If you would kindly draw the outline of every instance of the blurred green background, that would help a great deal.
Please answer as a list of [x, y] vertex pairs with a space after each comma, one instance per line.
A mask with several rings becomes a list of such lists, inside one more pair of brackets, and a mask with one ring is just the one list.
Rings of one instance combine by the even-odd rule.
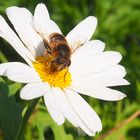
[[[101, 118], [103, 125], [103, 130], [98, 134], [94, 137], [83, 136], [79, 135], [77, 129], [72, 126], [68, 121], [62, 126], [57, 126], [53, 121], [47, 111], [41, 100], [32, 115], [28, 122], [26, 129], [23, 135], [23, 140], [92, 140], [140, 140], [140, 71], [140, 0], [97, 0], [41, 0], [43, 1], [36, 0], [32, 1], [24, 0], [0, 0], [0, 14], [6, 18], [5, 11], [7, 7], [15, 5], [25, 7], [29, 9], [33, 13], [34, 9], [37, 4], [41, 2], [46, 4], [49, 10], [51, 17], [60, 27], [65, 35], [79, 22], [86, 17], [90, 15], [95, 15], [98, 19], [98, 25], [95, 33], [93, 37], [95, 39], [100, 39], [106, 43], [106, 50], [112, 50], [119, 51], [123, 55], [123, 59], [120, 63], [126, 68], [127, 72], [126, 79], [132, 84], [129, 86], [117, 87], [115, 88], [127, 94], [127, 98], [121, 101], [115, 102], [111, 102], [103, 101], [88, 97], [84, 97]], [[24, 102], [19, 99], [19, 91], [23, 85], [9, 81], [7, 78], [1, 76], [0, 81], [0, 140], [14, 140], [19, 124], [22, 118], [22, 114], [26, 108], [26, 106], [29, 102]], [[0, 38], [0, 63], [11, 61], [23, 61], [7, 42]]]

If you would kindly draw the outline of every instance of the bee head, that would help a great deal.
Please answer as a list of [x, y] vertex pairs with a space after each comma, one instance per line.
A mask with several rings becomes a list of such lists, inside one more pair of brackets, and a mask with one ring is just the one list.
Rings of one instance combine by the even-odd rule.
[[57, 58], [53, 61], [51, 62], [52, 66], [51, 64], [52, 68], [53, 70], [55, 67], [55, 71], [59, 71], [64, 69], [70, 66], [71, 62], [70, 59], [69, 59], [65, 57], [59, 57]]

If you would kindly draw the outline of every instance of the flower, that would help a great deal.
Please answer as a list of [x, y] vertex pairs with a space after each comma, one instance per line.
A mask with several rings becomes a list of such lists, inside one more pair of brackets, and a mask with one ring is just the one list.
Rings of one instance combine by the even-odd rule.
[[11, 62], [0, 64], [0, 75], [7, 76], [10, 80], [27, 84], [21, 89], [20, 96], [23, 99], [28, 100], [36, 98], [43, 96], [45, 104], [51, 116], [58, 125], [64, 124], [65, 119], [69, 120], [75, 127], [81, 128], [84, 132], [90, 136], [93, 136], [97, 132], [101, 131], [102, 127], [102, 124], [100, 119], [96, 113], [87, 103], [80, 95], [81, 94], [87, 95], [93, 97], [104, 100], [113, 101], [120, 100], [127, 96], [126, 95], [116, 90], [109, 88], [113, 86], [128, 85], [129, 83], [124, 78], [126, 73], [124, 67], [118, 64], [122, 58], [120, 53], [111, 51], [104, 51], [105, 45], [102, 41], [98, 40], [90, 40], [94, 32], [96, 27], [97, 21], [96, 17], [90, 16], [85, 19], [78, 24], [72, 31], [67, 34], [66, 38], [69, 44], [72, 49], [76, 49], [80, 45], [82, 46], [74, 52], [71, 57], [71, 64], [68, 69], [64, 69], [58, 72], [50, 73], [48, 72], [49, 66], [45, 60], [44, 53], [47, 49], [44, 47], [43, 38], [38, 34], [40, 33], [44, 34], [47, 38], [51, 33], [58, 33], [62, 34], [61, 31], [54, 21], [51, 20], [47, 9], [44, 4], [38, 4], [35, 9], [34, 17], [26, 8], [21, 8], [14, 6], [6, 9], [6, 13], [9, 19], [13, 25], [15, 30], [17, 34], [11, 29], [2, 16], [0, 16], [0, 36], [9, 42], [9, 43], [25, 61], [27, 64], [19, 62]]

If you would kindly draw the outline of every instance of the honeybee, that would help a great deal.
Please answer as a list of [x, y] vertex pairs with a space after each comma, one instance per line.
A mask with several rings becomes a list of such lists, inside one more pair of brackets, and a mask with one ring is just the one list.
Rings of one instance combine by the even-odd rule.
[[45, 35], [41, 34], [42, 38], [43, 36], [44, 46], [46, 47], [46, 51], [44, 55], [45, 55], [46, 61], [49, 62], [49, 71], [52, 72], [57, 72], [62, 70], [70, 66], [71, 62], [70, 57], [71, 59], [71, 50], [69, 45], [66, 39], [62, 34], [57, 33], [54, 33], [50, 34], [47, 38]]

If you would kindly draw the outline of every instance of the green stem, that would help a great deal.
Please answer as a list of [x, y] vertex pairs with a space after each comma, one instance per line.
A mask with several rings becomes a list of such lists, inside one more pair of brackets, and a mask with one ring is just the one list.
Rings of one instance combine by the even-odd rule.
[[22, 140], [23, 138], [23, 132], [27, 122], [30, 116], [34, 109], [40, 98], [39, 98], [32, 100], [29, 105], [25, 113], [20, 125], [17, 132], [15, 140]]

